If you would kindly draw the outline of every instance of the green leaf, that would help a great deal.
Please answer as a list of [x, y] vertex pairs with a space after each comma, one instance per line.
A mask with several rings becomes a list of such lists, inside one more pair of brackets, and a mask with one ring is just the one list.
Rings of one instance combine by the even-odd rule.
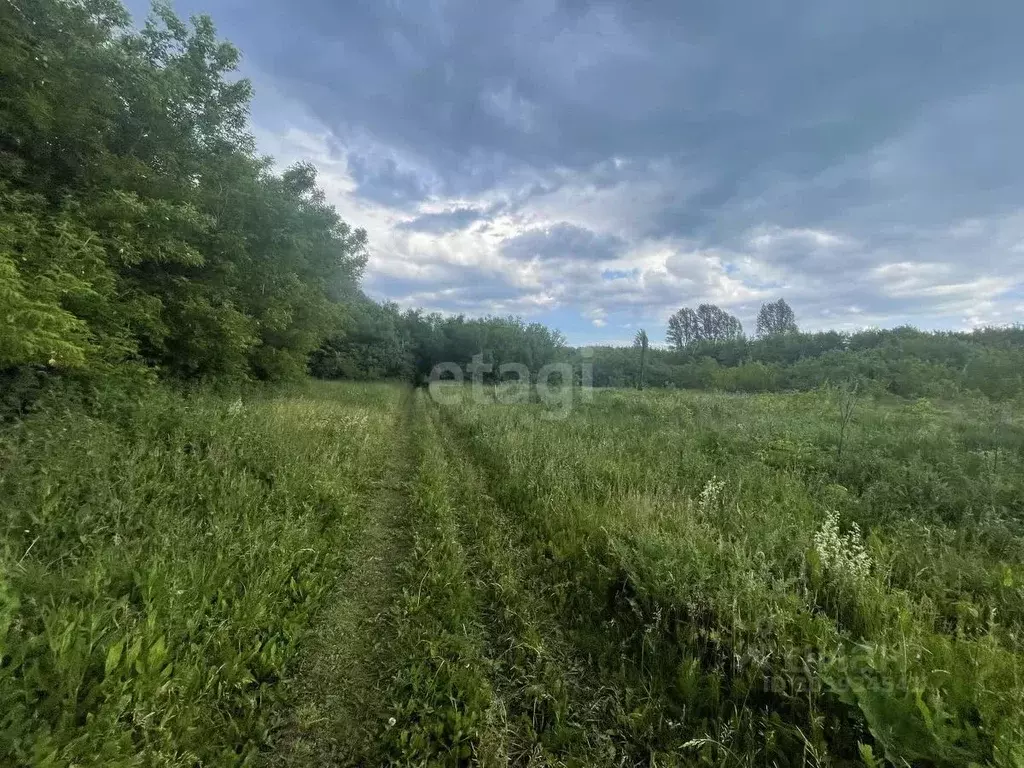
[[107, 653], [104, 669], [105, 676], [110, 676], [113, 671], [117, 668], [121, 660], [124, 648], [124, 640], [122, 639], [111, 645]]

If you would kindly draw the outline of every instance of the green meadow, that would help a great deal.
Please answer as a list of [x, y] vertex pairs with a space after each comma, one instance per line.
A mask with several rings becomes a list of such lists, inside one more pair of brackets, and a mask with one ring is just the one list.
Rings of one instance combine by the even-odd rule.
[[155, 387], [142, 398], [74, 404], [61, 399], [4, 429], [0, 450], [4, 530], [0, 628], [0, 750], [16, 765], [396, 764], [401, 765], [1019, 765], [1024, 757], [1022, 498], [1024, 424], [1019, 409], [982, 400], [936, 401], [868, 397], [843, 389], [771, 395], [566, 389], [558, 403], [499, 390], [442, 385], [442, 396], [398, 385], [313, 382], [236, 397], [201, 390], [184, 396]]
[[[718, 194], [648, 194], [643, 174], [702, 180], [683, 170], [622, 156], [641, 189], [621, 216], [650, 196], [668, 208], [643, 212], [633, 240], [581, 228], [561, 204], [527, 205], [529, 197], [601, 199], [619, 185], [570, 185], [572, 162], [504, 186], [457, 198], [439, 171], [452, 162], [476, 184], [519, 163], [468, 145], [435, 166], [385, 142], [288, 128], [278, 154], [330, 161], [322, 181], [313, 162], [273, 160], [274, 132], [249, 120], [276, 104], [287, 127], [292, 93], [256, 103], [247, 73], [265, 70], [220, 36], [209, 15], [180, 19], [166, 2], [135, 19], [118, 0], [0, 0], [0, 766], [136, 768], [218, 766], [763, 766], [1024, 767], [1024, 326], [1019, 325], [1019, 222], [993, 182], [974, 200], [968, 170], [994, 153], [948, 154], [958, 191], [939, 206], [933, 238], [881, 197], [869, 207], [892, 219], [872, 238], [760, 222], [766, 199], [815, 198], [825, 224], [847, 207], [814, 185], [757, 196], [749, 231], [721, 226], [723, 242], [648, 237], [653, 221], [689, 218]], [[431, 144], [428, 111], [339, 65], [334, 75], [367, 103], [339, 103], [360, 138], [359, 110], [385, 111]], [[272, 38], [325, 71], [334, 67], [301, 38], [302, 3], [273, 12], [234, 2], [227, 16], [294, 20]], [[360, 39], [359, 21], [411, 13], [418, 3], [379, 3], [367, 14], [334, 2], [338, 28]], [[770, 136], [736, 152], [758, 172], [729, 179], [737, 194], [777, 175], [750, 151], [777, 144]], [[401, 54], [391, 33], [331, 48], [354, 59]], [[607, 332], [620, 346], [573, 346], [541, 317], [565, 317], [580, 341]], [[448, 59], [420, 63], [406, 84], [419, 94]], [[919, 207], [917, 183], [871, 184]], [[844, 291], [823, 294], [802, 272], [813, 262], [835, 272], [817, 276]], [[972, 330], [860, 327], [863, 322], [969, 325]], [[552, 45], [595, 72], [566, 30]], [[430, 222], [468, 217], [446, 246]], [[458, 34], [500, 62], [500, 45]], [[703, 155], [683, 138], [666, 158]], [[951, 199], [969, 201], [970, 219], [945, 211]], [[868, 165], [889, 167], [889, 137]], [[377, 176], [389, 200], [367, 208]], [[470, 107], [454, 116], [483, 130]], [[796, 123], [836, 132], [802, 113]], [[620, 168], [618, 152], [593, 167]]]

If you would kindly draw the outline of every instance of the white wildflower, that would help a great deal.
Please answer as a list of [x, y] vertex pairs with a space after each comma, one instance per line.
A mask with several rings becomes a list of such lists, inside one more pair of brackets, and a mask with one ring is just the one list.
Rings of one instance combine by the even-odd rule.
[[241, 398], [238, 398], [228, 406], [228, 414], [232, 416], [239, 414], [242, 411], [243, 405]]
[[715, 507], [717, 503], [721, 493], [725, 486], [725, 481], [717, 479], [717, 476], [713, 476], [708, 480], [700, 494], [699, 508], [702, 513], [706, 513]]
[[814, 536], [814, 544], [823, 567], [835, 573], [857, 580], [862, 580], [868, 576], [871, 566], [871, 559], [861, 541], [861, 532], [857, 523], [853, 523], [850, 530], [844, 535], [840, 533], [838, 512], [834, 511], [829, 513], [821, 528]]

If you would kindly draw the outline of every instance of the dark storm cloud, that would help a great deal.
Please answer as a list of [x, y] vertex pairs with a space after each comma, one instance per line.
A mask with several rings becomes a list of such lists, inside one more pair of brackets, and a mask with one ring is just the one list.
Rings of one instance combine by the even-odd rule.
[[[284, 6], [256, 1], [245, 23], [247, 53], [263, 71], [272, 72], [327, 125], [342, 134], [354, 127], [417, 156], [438, 175], [446, 192], [463, 195], [500, 182], [500, 172], [516, 166], [586, 168], [610, 156], [672, 158], [681, 167], [710, 169], [718, 178], [706, 201], [705, 216], [749, 190], [744, 187], [767, 171], [807, 178], [899, 134], [926, 110], [976, 92], [980, 83], [993, 88], [1018, 81], [1023, 71], [1017, 35], [1024, 7], [1008, 2], [971, 6], [957, 2], [738, 2], [683, 4], [673, 2], [571, 3], [386, 2], [345, 5], [320, 0]], [[400, 200], [429, 188], [394, 175]], [[1010, 173], [978, 157], [999, 184]], [[978, 105], [982, 115], [998, 105]], [[1019, 101], [1012, 111], [1024, 117]]]
[[[505, 240], [493, 246], [504, 259], [544, 263], [550, 287], [537, 291], [591, 308], [627, 302], [656, 315], [688, 291], [714, 292], [724, 302], [757, 304], [758, 291], [782, 292], [820, 314], [858, 307], [848, 318], [891, 312], [897, 302], [925, 325], [954, 317], [950, 296], [1012, 289], [1024, 279], [1018, 243], [1024, 224], [1012, 217], [1024, 204], [1024, 152], [1018, 138], [1024, 118], [1024, 60], [1019, 41], [1024, 4], [1003, 0], [973, 4], [952, 0], [803, 0], [679, 3], [674, 0], [529, 0], [493, 4], [469, 0], [391, 0], [376, 2], [225, 0], [211, 11], [224, 33], [241, 47], [258, 78], [311, 114], [344, 147], [356, 198], [402, 211], [396, 230], [444, 237], [503, 216]], [[576, 266], [645, 247], [655, 240], [682, 252], [722, 253], [721, 260], [692, 260], [703, 273], [680, 278], [667, 267], [645, 266], [629, 285], [563, 287]], [[892, 274], [876, 269], [903, 261], [941, 264], [901, 294], [891, 295]], [[469, 270], [435, 284], [437, 294], [472, 296], [475, 276]], [[965, 241], [945, 234], [975, 217], [983, 222], [978, 235]], [[525, 298], [531, 289], [512, 272], [490, 276]], [[490, 282], [477, 293], [483, 308], [497, 290]], [[929, 279], [949, 290], [931, 294]], [[973, 278], [1001, 279], [976, 286]]]
[[396, 161], [391, 158], [377, 160], [354, 153], [348, 153], [348, 168], [352, 178], [357, 183], [357, 194], [369, 200], [394, 207], [403, 207], [419, 201], [429, 193], [428, 183], [414, 171], [400, 169]]

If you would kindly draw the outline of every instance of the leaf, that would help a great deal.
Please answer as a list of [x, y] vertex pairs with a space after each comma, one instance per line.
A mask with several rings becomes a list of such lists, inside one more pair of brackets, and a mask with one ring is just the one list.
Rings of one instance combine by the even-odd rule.
[[880, 768], [880, 763], [875, 756], [871, 745], [858, 742], [858, 749], [861, 759], [868, 768]]
[[166, 655], [166, 644], [163, 636], [160, 636], [154, 644], [150, 647], [148, 655], [148, 666], [153, 667], [161, 664]]
[[124, 648], [124, 640], [122, 639], [111, 645], [107, 653], [104, 669], [105, 676], [110, 676], [113, 671], [117, 668], [121, 660]]
[[134, 665], [138, 660], [141, 652], [142, 644], [142, 640], [141, 637], [136, 639], [130, 647], [127, 654], [127, 663], [130, 665]]

